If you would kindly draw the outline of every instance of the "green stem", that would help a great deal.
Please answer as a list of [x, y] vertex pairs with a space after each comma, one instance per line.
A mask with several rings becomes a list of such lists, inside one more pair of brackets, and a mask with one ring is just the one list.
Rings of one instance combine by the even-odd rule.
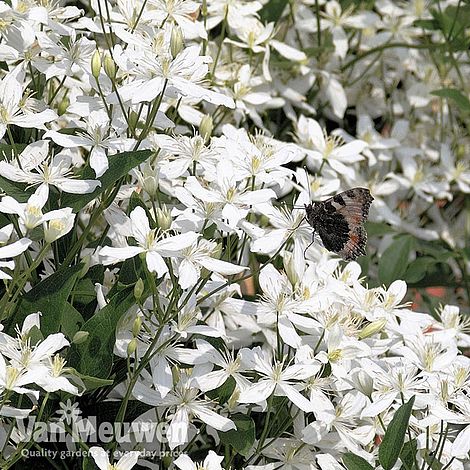
[[62, 87], [65, 81], [67, 76], [65, 74], [64, 77], [63, 77], [55, 91], [53, 93], [48, 102], [48, 105], [52, 105], [51, 104], [55, 98]]
[[274, 389], [273, 392], [268, 399], [267, 403], [266, 418], [264, 424], [264, 425], [256, 450], [257, 455], [260, 451], [263, 445], [266, 438], [269, 426], [272, 406], [274, 395]]
[[168, 84], [168, 79], [165, 79], [164, 84], [162, 90], [147, 117], [147, 121], [132, 151], [137, 151], [142, 141], [148, 134], [152, 126], [161, 104]]
[[319, 1], [317, 0], [315, 0], [316, 24], [317, 22], [317, 45], [319, 49], [321, 46], [321, 31], [320, 16], [320, 12]]
[[22, 167], [21, 162], [19, 158], [19, 153], [17, 148], [16, 143], [14, 139], [9, 125], [6, 129], [13, 151], [14, 155], [16, 159], [20, 169], [22, 170]]
[[221, 51], [225, 36], [227, 23], [228, 11], [229, 6], [227, 4], [225, 7], [225, 13], [222, 25], [221, 36], [220, 34], [221, 39], [218, 48], [214, 62], [211, 73], [211, 76], [212, 80], [213, 80], [218, 61], [220, 57]]

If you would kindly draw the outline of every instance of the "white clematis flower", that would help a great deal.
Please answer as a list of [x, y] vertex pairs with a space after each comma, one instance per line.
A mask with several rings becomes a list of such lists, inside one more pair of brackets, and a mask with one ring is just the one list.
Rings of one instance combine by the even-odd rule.
[[196, 240], [198, 236], [195, 232], [188, 232], [184, 234], [164, 237], [157, 229], [150, 229], [149, 221], [143, 208], [139, 206], [134, 209], [130, 214], [131, 226], [131, 235], [136, 241], [138, 246], [128, 246], [120, 248], [116, 247], [105, 247], [100, 250], [99, 254], [102, 258], [105, 265], [113, 264], [133, 257], [141, 253], [145, 253], [145, 259], [149, 271], [154, 272], [160, 277], [167, 273], [168, 269], [163, 257], [169, 257], [174, 256], [183, 249], [193, 244]]

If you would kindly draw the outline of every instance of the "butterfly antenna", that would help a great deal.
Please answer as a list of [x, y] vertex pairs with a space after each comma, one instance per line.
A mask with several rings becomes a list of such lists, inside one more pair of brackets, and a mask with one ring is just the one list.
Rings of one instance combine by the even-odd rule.
[[306, 253], [309, 248], [314, 244], [315, 240], [315, 232], [313, 232], [312, 237], [312, 241], [305, 249], [303, 253], [304, 259], [306, 258]]

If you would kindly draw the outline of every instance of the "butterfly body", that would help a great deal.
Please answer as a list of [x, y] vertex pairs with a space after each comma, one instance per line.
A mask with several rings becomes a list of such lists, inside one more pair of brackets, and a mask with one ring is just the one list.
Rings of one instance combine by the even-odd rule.
[[305, 206], [307, 221], [319, 235], [326, 249], [337, 253], [346, 260], [354, 260], [359, 256], [365, 254], [365, 248], [367, 240], [367, 234], [363, 224], [368, 217], [369, 209], [373, 199], [368, 189], [364, 188], [353, 188], [336, 195], [324, 201], [312, 203]]

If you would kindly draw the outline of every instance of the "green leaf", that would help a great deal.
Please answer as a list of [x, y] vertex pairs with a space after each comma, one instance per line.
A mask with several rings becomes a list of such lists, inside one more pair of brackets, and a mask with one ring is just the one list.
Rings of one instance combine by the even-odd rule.
[[288, 0], [269, 0], [260, 11], [260, 17], [262, 21], [269, 22], [275, 22], [279, 20], [282, 15], [285, 8], [288, 3]]
[[388, 286], [394, 281], [402, 278], [406, 271], [410, 252], [413, 246], [413, 238], [407, 235], [403, 235], [396, 239], [383, 253], [379, 261], [379, 278], [382, 283]]
[[437, 286], [438, 287], [451, 287], [456, 288], [459, 284], [458, 280], [456, 279], [454, 274], [450, 268], [448, 264], [441, 263], [437, 263], [430, 264], [427, 269], [426, 274], [422, 279], [416, 282], [410, 282], [409, 287], [418, 287], [424, 288]]
[[[1, 143], [0, 144], [0, 160], [4, 160], [6, 159], [10, 160], [14, 158], [15, 154], [15, 150], [11, 144]], [[27, 144], [16, 143], [15, 145], [17, 153], [21, 153], [27, 146]]]
[[91, 391], [100, 388], [111, 385], [113, 384], [113, 380], [99, 378], [86, 375], [82, 374], [75, 369], [69, 366], [68, 370], [74, 375], [80, 378], [83, 382], [85, 386], [87, 391]]
[[424, 29], [429, 30], [435, 30], [439, 29], [439, 24], [436, 20], [432, 20], [428, 19], [429, 20], [419, 19], [421, 20], [416, 20], [412, 23], [415, 27]]
[[19, 202], [22, 203], [26, 202], [34, 191], [33, 189], [27, 189], [27, 184], [17, 183], [9, 180], [1, 176], [0, 177], [0, 190], [10, 197], [12, 197]]
[[[109, 168], [100, 179], [102, 185], [93, 192], [88, 194], [63, 194], [61, 207], [71, 207], [75, 213], [77, 212], [107, 189], [113, 186], [120, 179], [128, 174], [130, 170], [147, 160], [153, 153], [149, 150], [140, 150], [142, 151], [129, 152], [113, 155], [108, 158]], [[86, 167], [80, 176], [83, 179], [95, 179], [94, 171], [90, 167]]]
[[96, 468], [97, 468], [94, 464], [92, 460], [92, 458], [86, 457], [85, 456], [83, 462], [82, 466], [82, 470], [93, 470]]
[[61, 330], [68, 338], [72, 339], [75, 334], [80, 330], [81, 326], [85, 321], [79, 311], [72, 306], [69, 302], [66, 302], [60, 316], [59, 322], [61, 326]]
[[347, 468], [349, 470], [373, 470], [374, 468], [363, 458], [352, 453], [349, 452], [342, 455], [342, 459], [343, 463]]
[[412, 470], [414, 463], [414, 458], [417, 452], [417, 443], [416, 438], [412, 440], [405, 443], [400, 454], [400, 459], [402, 463], [406, 470]]
[[394, 231], [394, 230], [389, 224], [382, 222], [372, 222], [368, 221], [365, 225], [366, 227], [367, 233], [369, 237], [377, 236], [381, 236], [395, 232]]
[[80, 279], [77, 283], [73, 291], [73, 299], [76, 304], [86, 305], [96, 299], [96, 293], [93, 281], [89, 277], [85, 277], [87, 278]]
[[403, 279], [408, 283], [415, 283], [419, 281], [424, 278], [427, 272], [429, 267], [436, 262], [434, 258], [427, 256], [422, 256], [410, 263], [404, 275]]
[[134, 285], [139, 278], [145, 278], [145, 273], [143, 264], [142, 260], [139, 256], [135, 256], [128, 259], [123, 262], [121, 268], [119, 272], [119, 284], [127, 286]]
[[255, 423], [251, 417], [241, 414], [236, 414], [230, 417], [237, 427], [237, 429], [224, 432], [219, 432], [219, 436], [222, 443], [226, 445], [230, 445], [233, 449], [244, 457], [248, 456], [255, 441]]
[[431, 92], [431, 94], [437, 96], [448, 99], [453, 101], [462, 112], [470, 112], [470, 100], [460, 91], [456, 89], [450, 88], [442, 88], [444, 89], [435, 90]]
[[129, 287], [115, 294], [109, 303], [81, 326], [80, 330], [89, 332], [89, 336], [85, 342], [78, 344], [72, 344], [67, 359], [69, 365], [75, 368], [82, 374], [100, 378], [108, 378], [113, 364], [113, 350], [115, 342], [115, 334], [116, 326], [121, 317], [134, 303], [133, 288]]
[[391, 470], [398, 459], [404, 445], [404, 441], [415, 398], [414, 395], [410, 400], [399, 408], [396, 412], [386, 431], [382, 442], [379, 448], [379, 462], [385, 470]]
[[230, 397], [235, 389], [236, 383], [233, 377], [229, 377], [221, 386], [217, 388], [205, 393], [208, 397], [214, 400], [218, 400], [219, 404], [222, 405], [227, 402]]
[[[28, 314], [39, 312], [43, 313], [40, 322], [41, 326], [41, 330], [45, 337], [51, 334], [61, 331], [67, 334], [73, 327], [70, 320], [67, 316], [71, 310], [68, 306], [67, 300], [73, 288], [77, 277], [83, 266], [82, 263], [74, 266], [62, 269], [56, 272], [39, 283], [23, 296], [15, 315], [10, 319], [7, 330], [10, 334], [14, 333], [15, 324], [21, 325]], [[79, 318], [74, 313], [74, 317], [78, 322]]]

